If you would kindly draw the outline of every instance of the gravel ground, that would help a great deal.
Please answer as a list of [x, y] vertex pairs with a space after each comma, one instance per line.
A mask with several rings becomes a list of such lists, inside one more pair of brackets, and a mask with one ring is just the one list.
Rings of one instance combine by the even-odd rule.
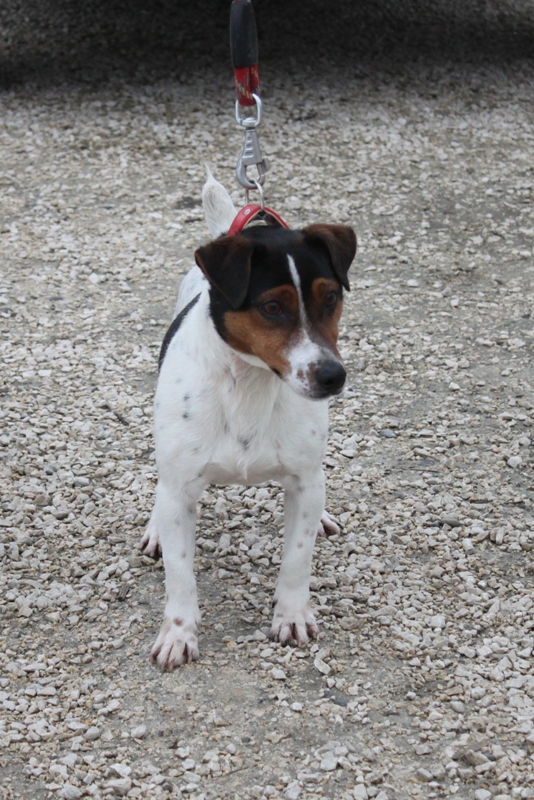
[[196, 563], [203, 620], [200, 662], [162, 676], [148, 659], [158, 629], [164, 594], [162, 566], [139, 554], [138, 544], [151, 509], [155, 480], [151, 423], [158, 348], [174, 307], [177, 285], [206, 235], [199, 204], [206, 160], [230, 189], [242, 138], [232, 118], [231, 74], [226, 62], [169, 78], [17, 83], [3, 94], [0, 245], [2, 257], [1, 493], [0, 762], [3, 771], [2, 798], [220, 798], [399, 800], [453, 796], [474, 800], [534, 798], [534, 535], [532, 457], [533, 154], [533, 64], [413, 60], [347, 69], [344, 59], [314, 62], [313, 53], [284, 71], [274, 59], [262, 69], [266, 117], [261, 139], [273, 165], [267, 181], [267, 201], [295, 227], [319, 220], [353, 224], [361, 241], [340, 338], [350, 377], [344, 396], [332, 402], [330, 448], [326, 461], [328, 507], [345, 526], [340, 536], [317, 541], [312, 589], [322, 633], [310, 648], [288, 649], [267, 641], [270, 604], [281, 552], [281, 496], [278, 486], [213, 488], [202, 497]]

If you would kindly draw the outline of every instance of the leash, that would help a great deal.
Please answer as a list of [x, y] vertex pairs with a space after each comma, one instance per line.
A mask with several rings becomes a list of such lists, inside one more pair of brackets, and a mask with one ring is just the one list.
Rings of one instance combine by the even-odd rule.
[[[270, 167], [268, 159], [263, 155], [260, 144], [258, 131], [262, 118], [262, 103], [259, 92], [258, 43], [254, 12], [251, 0], [232, 0], [230, 11], [230, 49], [236, 89], [235, 118], [238, 125], [244, 129], [244, 140], [243, 149], [237, 163], [236, 174], [238, 182], [245, 190], [246, 204], [237, 214], [227, 234], [236, 235], [252, 222], [256, 222], [288, 228], [289, 227], [279, 215], [265, 206], [263, 188], [266, 174]], [[249, 196], [250, 191], [258, 191], [260, 204], [251, 203]], [[247, 170], [255, 168], [257, 177], [249, 177]]]

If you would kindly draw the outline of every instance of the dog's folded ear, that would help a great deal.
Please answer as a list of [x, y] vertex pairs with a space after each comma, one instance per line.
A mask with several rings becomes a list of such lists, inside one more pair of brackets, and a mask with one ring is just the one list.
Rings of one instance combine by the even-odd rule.
[[239, 236], [225, 236], [197, 249], [195, 253], [195, 261], [210, 283], [216, 287], [231, 305], [233, 309], [237, 309], [244, 303], [247, 293], [250, 280], [252, 254], [255, 244]]
[[356, 253], [357, 243], [355, 232], [350, 227], [337, 224], [312, 224], [304, 229], [303, 232], [309, 242], [320, 246], [326, 249], [329, 255], [334, 273], [344, 288], [350, 290], [347, 273]]

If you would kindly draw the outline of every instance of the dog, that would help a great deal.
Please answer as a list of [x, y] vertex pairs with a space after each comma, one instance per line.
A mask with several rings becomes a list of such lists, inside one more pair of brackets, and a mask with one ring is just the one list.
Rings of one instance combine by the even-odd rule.
[[152, 650], [152, 658], [164, 672], [198, 658], [197, 630], [201, 623], [193, 568], [197, 501], [208, 484], [254, 484], [275, 480], [284, 487], [284, 552], [274, 596], [271, 638], [284, 644], [301, 645], [316, 637], [319, 630], [308, 600], [313, 548], [317, 532], [340, 533], [336, 521], [325, 512], [325, 480], [322, 464], [327, 445], [328, 398], [341, 392], [347, 375], [336, 346], [344, 290], [349, 290], [348, 271], [356, 252], [355, 231], [344, 225], [313, 224], [300, 231], [265, 225], [249, 226], [237, 235], [226, 235], [237, 212], [225, 188], [209, 174], [202, 195], [207, 224], [213, 240], [195, 251], [195, 265], [182, 282], [173, 321], [161, 347], [154, 413], [155, 446], [158, 475], [155, 504], [141, 547], [145, 554], [155, 557], [162, 553], [166, 579], [166, 602], [162, 626]]

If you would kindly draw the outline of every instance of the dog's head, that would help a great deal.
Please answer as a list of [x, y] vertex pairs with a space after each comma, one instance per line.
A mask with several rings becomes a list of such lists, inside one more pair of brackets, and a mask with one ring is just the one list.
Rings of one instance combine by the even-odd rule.
[[343, 288], [349, 290], [348, 271], [356, 252], [356, 236], [351, 228], [340, 225], [316, 224], [298, 231], [262, 226], [252, 227], [237, 236], [224, 236], [197, 250], [194, 257], [210, 283], [210, 307], [213, 320], [219, 335], [248, 361], [271, 369], [300, 395], [311, 398], [320, 399], [340, 393], [345, 382], [346, 372], [337, 349], [338, 325], [343, 303]]

